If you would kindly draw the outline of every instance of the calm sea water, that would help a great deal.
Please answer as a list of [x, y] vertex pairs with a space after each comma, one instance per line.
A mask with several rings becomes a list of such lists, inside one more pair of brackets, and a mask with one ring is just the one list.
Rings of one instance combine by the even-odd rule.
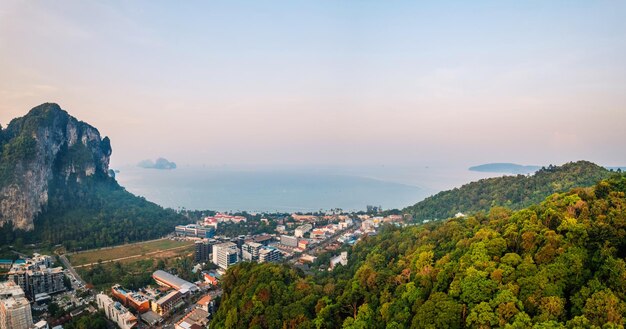
[[269, 168], [251, 169], [209, 168], [185, 167], [172, 170], [160, 170], [131, 167], [122, 167], [116, 177], [119, 183], [129, 191], [165, 207], [224, 211], [275, 212], [313, 211], [340, 208], [346, 210], [365, 210], [367, 205], [381, 206], [386, 209], [401, 208], [415, 203], [441, 190], [451, 188], [483, 177], [494, 176], [489, 174], [471, 172], [463, 168], [451, 169], [420, 167], [403, 167], [321, 168], [273, 169]]

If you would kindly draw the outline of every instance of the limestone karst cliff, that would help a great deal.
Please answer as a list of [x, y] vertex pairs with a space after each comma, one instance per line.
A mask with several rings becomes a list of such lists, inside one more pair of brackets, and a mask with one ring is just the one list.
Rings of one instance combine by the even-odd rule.
[[51, 183], [62, 184], [81, 182], [86, 176], [104, 180], [110, 179], [108, 175], [109, 159], [112, 151], [108, 137], [101, 138], [99, 131], [92, 126], [73, 117], [54, 103], [45, 103], [34, 108], [25, 116], [12, 120], [7, 127], [0, 132], [0, 226], [12, 221], [14, 228], [31, 231], [34, 227], [34, 219], [47, 205]]

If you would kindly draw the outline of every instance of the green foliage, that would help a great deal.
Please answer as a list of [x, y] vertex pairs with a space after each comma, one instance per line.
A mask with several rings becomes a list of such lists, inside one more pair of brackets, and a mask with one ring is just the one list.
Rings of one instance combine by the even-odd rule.
[[580, 161], [557, 167], [551, 166], [547, 168], [543, 168], [531, 176], [519, 175], [485, 179], [470, 183], [452, 190], [441, 192], [405, 209], [404, 212], [409, 213], [418, 221], [449, 218], [460, 212], [467, 214], [475, 213], [480, 211], [487, 212], [494, 206], [501, 206], [516, 210], [521, 209], [540, 202], [551, 194], [564, 192], [576, 187], [583, 187], [592, 186], [597, 182], [610, 176], [611, 172], [590, 162]]
[[320, 272], [307, 276], [286, 265], [245, 263], [231, 268], [223, 278], [224, 297], [213, 323], [212, 328], [530, 328], [579, 328], [620, 327], [624, 325], [626, 293], [626, 176], [615, 176], [598, 184], [602, 191], [598, 192], [593, 188], [579, 188], [563, 193], [551, 195], [539, 204], [516, 212], [499, 209], [488, 213], [404, 228], [384, 227], [377, 236], [364, 239], [350, 251], [348, 266], [332, 272]]
[[165, 209], [140, 197], [136, 197], [119, 186], [113, 179], [97, 177], [83, 178], [80, 183], [70, 179], [66, 182], [53, 181], [50, 185], [49, 199], [47, 209], [35, 219], [35, 230], [31, 232], [16, 231], [8, 236], [0, 234], [0, 243], [10, 243], [16, 239], [21, 238], [26, 243], [40, 243], [51, 246], [62, 244], [68, 251], [90, 249], [158, 238], [172, 232], [175, 225], [190, 222], [187, 218], [170, 209]]

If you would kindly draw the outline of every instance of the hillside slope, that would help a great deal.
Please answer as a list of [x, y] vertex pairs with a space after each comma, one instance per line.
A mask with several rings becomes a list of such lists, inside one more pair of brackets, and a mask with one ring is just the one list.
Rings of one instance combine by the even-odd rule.
[[126, 192], [109, 174], [109, 161], [112, 151], [108, 137], [101, 138], [99, 131], [94, 127], [71, 116], [56, 104], [46, 103], [34, 108], [25, 116], [12, 120], [6, 129], [0, 129], [0, 238], [0, 244], [9, 244], [15, 241], [32, 243], [43, 242], [52, 245], [62, 243], [71, 248], [81, 248], [96, 247], [150, 238], [155, 238], [172, 231], [175, 224], [186, 220], [182, 216]]
[[561, 166], [551, 166], [547, 168], [543, 168], [530, 176], [520, 175], [499, 177], [484, 179], [464, 185], [459, 188], [441, 192], [403, 210], [403, 212], [410, 214], [419, 222], [426, 220], [442, 219], [449, 218], [460, 212], [466, 214], [480, 211], [488, 212], [491, 207], [501, 206], [513, 209], [520, 209], [542, 201], [546, 197], [554, 193], [564, 192], [576, 187], [584, 187], [591, 186], [597, 182], [608, 177], [612, 173], [604, 168], [587, 161], [579, 161], [565, 164]]
[[308, 276], [286, 265], [244, 263], [229, 269], [222, 282], [224, 291], [223, 298], [211, 328], [506, 328], [617, 328], [623, 326], [626, 309], [626, 176], [615, 176], [590, 188], [577, 188], [565, 193], [551, 195], [539, 204], [515, 212], [496, 207], [487, 215], [470, 216], [403, 228], [386, 227], [377, 236], [358, 243], [349, 255], [349, 265], [330, 272]]

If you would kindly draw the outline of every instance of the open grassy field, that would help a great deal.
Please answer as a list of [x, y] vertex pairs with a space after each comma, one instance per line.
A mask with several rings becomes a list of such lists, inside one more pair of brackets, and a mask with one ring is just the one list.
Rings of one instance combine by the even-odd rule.
[[147, 242], [124, 245], [106, 249], [91, 250], [71, 255], [68, 258], [72, 265], [76, 267], [88, 264], [96, 263], [100, 261], [104, 262], [121, 259], [120, 262], [125, 263], [135, 261], [142, 258], [158, 258], [175, 256], [192, 250], [194, 242], [190, 241], [177, 241], [166, 239], [162, 239]]

